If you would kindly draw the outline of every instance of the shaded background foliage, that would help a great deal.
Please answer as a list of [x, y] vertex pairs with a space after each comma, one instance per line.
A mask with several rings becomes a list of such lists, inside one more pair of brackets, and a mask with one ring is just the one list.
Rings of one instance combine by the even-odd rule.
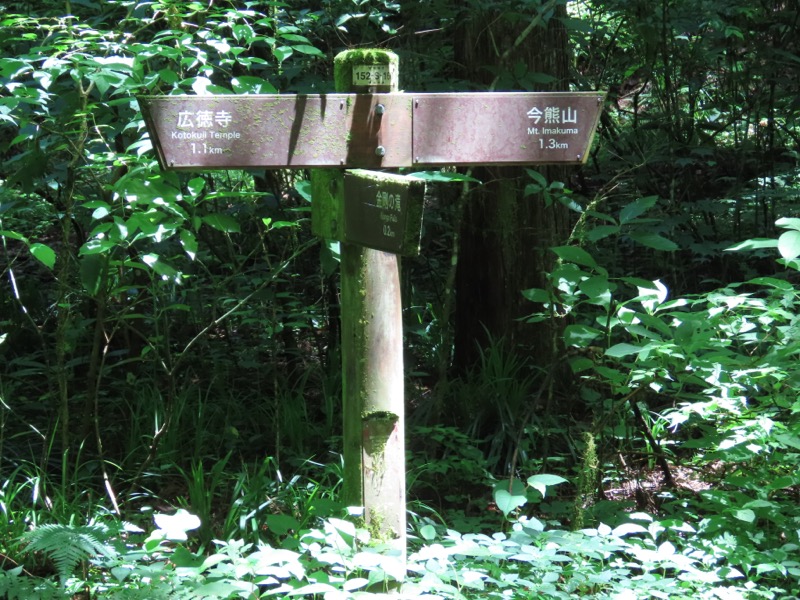
[[[782, 389], [794, 390], [794, 256], [776, 263], [773, 244], [751, 244], [751, 254], [725, 252], [744, 238], [777, 238], [776, 220], [797, 214], [799, 17], [793, 2], [736, 0], [412, 2], [323, 0], [310, 2], [8, 2], [0, 10], [0, 209], [2, 288], [0, 299], [0, 445], [4, 473], [32, 464], [66, 482], [73, 475], [89, 483], [80, 491], [130, 502], [141, 496], [191, 499], [190, 473], [212, 479], [210, 466], [223, 458], [247, 464], [269, 455], [285, 468], [309, 457], [335, 465], [340, 421], [336, 246], [310, 237], [307, 173], [274, 171], [179, 174], [158, 171], [135, 100], [138, 94], [253, 93], [321, 93], [332, 90], [332, 57], [352, 46], [388, 46], [401, 56], [401, 87], [408, 90], [610, 90], [589, 163], [578, 169], [476, 169], [468, 174], [481, 182], [430, 183], [421, 257], [404, 263], [409, 415], [421, 433], [411, 439], [418, 498], [485, 511], [484, 478], [552, 468], [585, 469], [586, 433], [598, 441], [599, 462], [585, 479], [588, 496], [605, 487], [603, 468], [626, 477], [659, 465], [671, 477], [668, 459], [752, 461], [767, 474], [783, 468], [757, 454], [725, 454], [744, 445], [796, 450], [793, 400]], [[759, 401], [745, 409], [703, 404], [721, 389]], [[758, 429], [762, 417], [779, 424], [781, 441]], [[748, 368], [769, 371], [769, 394]], [[662, 288], [685, 303], [669, 306]], [[751, 304], [737, 300], [740, 291], [755, 294]], [[570, 512], [553, 501], [548, 510]]]

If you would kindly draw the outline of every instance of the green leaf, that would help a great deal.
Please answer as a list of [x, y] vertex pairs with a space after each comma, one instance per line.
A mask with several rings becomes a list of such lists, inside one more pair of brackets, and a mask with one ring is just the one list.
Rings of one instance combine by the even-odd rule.
[[546, 495], [546, 491], [547, 487], [558, 485], [567, 481], [565, 478], [556, 475], [548, 474], [538, 474], [528, 478], [527, 483], [542, 494], [543, 499]]
[[738, 520], [750, 523], [754, 522], [756, 518], [754, 511], [749, 509], [738, 509], [733, 511], [733, 516]]
[[292, 48], [288, 46], [278, 46], [273, 49], [273, 53], [278, 62], [281, 63], [285, 61], [289, 57], [293, 54]]
[[494, 486], [494, 500], [499, 510], [507, 517], [512, 512], [526, 503], [527, 499], [524, 486], [521, 481], [516, 479], [511, 482], [507, 480], [499, 482]]
[[522, 294], [527, 300], [538, 303], [548, 303], [552, 301], [552, 297], [548, 291], [540, 288], [530, 288], [521, 292]]
[[799, 256], [800, 256], [800, 231], [792, 230], [783, 233], [778, 239], [778, 249], [781, 255], [784, 259], [791, 260]]
[[610, 300], [612, 289], [612, 287], [607, 277], [603, 275], [596, 275], [579, 283], [579, 289], [591, 299], [595, 299]]
[[595, 242], [615, 234], [619, 233], [620, 229], [618, 225], [602, 225], [595, 227], [587, 232], [586, 237], [589, 241]]
[[178, 271], [161, 259], [160, 255], [153, 253], [142, 255], [142, 261], [152, 269], [159, 275], [166, 278], [173, 279], [178, 275]]
[[105, 258], [98, 254], [91, 254], [80, 257], [80, 278], [85, 290], [92, 297], [96, 296], [100, 288], [102, 270], [105, 263]]
[[599, 330], [585, 325], [575, 324], [577, 325], [569, 325], [565, 328], [564, 335], [564, 340], [566, 344], [581, 347], [585, 347], [591, 345], [589, 344], [603, 333]]
[[652, 233], [631, 233], [630, 236], [633, 240], [645, 246], [659, 250], [668, 251], [673, 251], [678, 249], [679, 247], [676, 243], [658, 234]]
[[596, 267], [597, 263], [591, 255], [583, 249], [576, 246], [562, 246], [552, 248], [550, 249], [554, 252], [563, 260], [589, 267]]
[[423, 526], [420, 530], [420, 534], [422, 538], [429, 542], [433, 541], [436, 537], [436, 530], [432, 525], [428, 524]]
[[785, 228], [794, 230], [800, 232], [800, 218], [779, 218], [775, 223], [777, 226]]
[[271, 514], [266, 516], [267, 527], [271, 530], [273, 534], [280, 536], [285, 535], [290, 531], [299, 529], [300, 523], [293, 517], [289, 515], [279, 514]]
[[658, 200], [658, 196], [649, 196], [647, 197], [638, 199], [622, 208], [619, 217], [620, 224], [630, 223], [634, 219], [644, 213], [655, 205]]
[[606, 350], [604, 355], [614, 358], [619, 358], [640, 352], [642, 347], [626, 343], [618, 343]]
[[187, 189], [191, 197], [195, 198], [200, 195], [205, 186], [206, 182], [204, 178], [200, 177], [197, 177], [190, 180], [187, 184]]
[[79, 250], [79, 255], [83, 256], [102, 253], [114, 247], [115, 245], [111, 240], [105, 239], [92, 239], [83, 244]]
[[29, 248], [32, 255], [49, 269], [53, 269], [55, 264], [56, 256], [55, 252], [50, 247], [40, 243], [32, 243]]
[[317, 56], [325, 56], [323, 52], [317, 48], [313, 46], [305, 44], [301, 44], [291, 47], [296, 51], [305, 54]]
[[231, 80], [233, 91], [238, 94], [276, 94], [278, 91], [270, 82], [259, 77], [247, 76], [239, 76]]
[[725, 251], [735, 251], [750, 250], [766, 248], [776, 248], [779, 242], [775, 239], [767, 238], [756, 238], [754, 239], [750, 239], [725, 249]]
[[232, 216], [221, 214], [212, 214], [202, 217], [203, 222], [207, 224], [213, 228], [226, 233], [236, 233], [240, 232], [240, 227], [238, 222]]
[[198, 248], [198, 244], [195, 235], [192, 231], [185, 229], [180, 229], [180, 238], [182, 247], [191, 260], [195, 259]]

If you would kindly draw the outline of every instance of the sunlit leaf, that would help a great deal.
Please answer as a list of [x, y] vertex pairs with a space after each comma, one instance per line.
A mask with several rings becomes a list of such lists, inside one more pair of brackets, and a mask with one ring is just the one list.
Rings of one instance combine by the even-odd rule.
[[199, 518], [184, 509], [178, 509], [174, 515], [160, 514], [155, 514], [154, 519], [155, 523], [159, 530], [163, 532], [166, 539], [176, 541], [185, 541], [188, 539], [187, 532], [197, 529], [201, 526], [201, 522]]
[[778, 249], [781, 255], [784, 259], [791, 260], [799, 256], [800, 256], [800, 231], [793, 230], [782, 233], [778, 240]]
[[499, 482], [494, 486], [494, 500], [499, 510], [507, 517], [511, 512], [524, 505], [527, 501], [524, 484], [520, 481], [516, 479], [510, 482], [508, 480]]
[[567, 481], [567, 480], [560, 476], [549, 474], [538, 474], [528, 478], [527, 481], [528, 485], [539, 491], [543, 498], [546, 496], [547, 487], [558, 485]]
[[588, 346], [592, 341], [601, 336], [603, 332], [595, 328], [584, 325], [577, 324], [573, 325], [568, 325], [564, 331], [564, 340], [567, 345], [582, 347]]
[[626, 343], [619, 343], [613, 346], [612, 346], [606, 350], [605, 355], [614, 358], [619, 358], [640, 352], [642, 347]]
[[46, 245], [41, 243], [32, 243], [29, 248], [31, 253], [34, 257], [48, 268], [51, 269], [54, 267], [56, 259], [56, 252]]

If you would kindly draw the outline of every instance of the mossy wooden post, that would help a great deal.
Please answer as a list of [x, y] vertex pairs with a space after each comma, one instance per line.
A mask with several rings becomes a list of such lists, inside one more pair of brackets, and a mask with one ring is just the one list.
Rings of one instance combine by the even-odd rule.
[[[346, 501], [351, 505], [364, 506], [366, 523], [375, 537], [394, 546], [405, 557], [406, 539], [406, 519], [402, 310], [399, 276], [399, 257], [393, 254], [343, 242], [341, 246], [341, 298], [344, 430], [344, 487]], [[334, 67], [337, 92], [393, 92], [398, 90], [397, 55], [381, 50], [351, 50], [336, 55]], [[339, 218], [333, 219], [341, 227], [342, 204], [348, 200], [343, 193], [343, 174], [329, 171], [314, 175], [313, 194], [330, 194], [338, 196]]]

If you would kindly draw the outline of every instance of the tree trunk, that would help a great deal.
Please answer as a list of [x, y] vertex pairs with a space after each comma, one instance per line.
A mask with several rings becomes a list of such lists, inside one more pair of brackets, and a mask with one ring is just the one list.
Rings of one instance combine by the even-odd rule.
[[[473, 174], [485, 184], [474, 189], [466, 200], [460, 225], [461, 245], [457, 268], [454, 366], [458, 372], [465, 372], [478, 363], [481, 349], [502, 339], [509, 349], [530, 348], [532, 361], [541, 366], [550, 365], [555, 354], [553, 323], [527, 324], [519, 320], [534, 311], [533, 306], [520, 295], [523, 289], [544, 286], [547, 273], [553, 265], [554, 255], [547, 249], [566, 239], [569, 229], [568, 210], [558, 203], [547, 206], [540, 195], [522, 197], [525, 186], [530, 180], [522, 167], [476, 169]], [[552, 18], [543, 20], [519, 45], [514, 46], [534, 15], [522, 22], [509, 23], [510, 13], [473, 13], [471, 18], [463, 22], [456, 44], [456, 61], [464, 66], [466, 79], [484, 86], [493, 85], [499, 91], [531, 89], [531, 73], [543, 73], [556, 78], [546, 91], [567, 90], [569, 52], [567, 31], [558, 17], [566, 17], [566, 7], [560, 3]], [[568, 175], [566, 167], [547, 167], [539, 169], [549, 181], [565, 181]], [[501, 131], [486, 135], [502, 135]]]

